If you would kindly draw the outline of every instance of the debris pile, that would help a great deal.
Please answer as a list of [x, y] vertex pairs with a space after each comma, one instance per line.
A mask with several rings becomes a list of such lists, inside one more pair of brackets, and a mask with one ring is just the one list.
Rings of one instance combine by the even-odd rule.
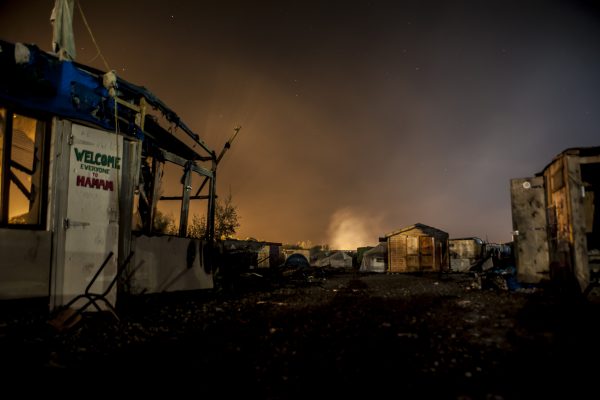
[[536, 291], [537, 285], [522, 283], [517, 280], [517, 271], [512, 258], [503, 257], [499, 254], [492, 254], [487, 257], [482, 259], [471, 266], [469, 273], [474, 277], [470, 287], [477, 290], [492, 289], [506, 291], [510, 291], [531, 293]]

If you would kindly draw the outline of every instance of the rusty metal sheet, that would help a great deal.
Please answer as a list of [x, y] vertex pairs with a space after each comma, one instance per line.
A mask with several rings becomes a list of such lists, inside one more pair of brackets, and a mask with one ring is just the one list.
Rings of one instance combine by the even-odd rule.
[[515, 255], [517, 263], [517, 272], [519, 281], [530, 283], [536, 283], [549, 276], [549, 254], [547, 234], [546, 205], [544, 182], [544, 176], [530, 178], [511, 179], [511, 202], [515, 249]]

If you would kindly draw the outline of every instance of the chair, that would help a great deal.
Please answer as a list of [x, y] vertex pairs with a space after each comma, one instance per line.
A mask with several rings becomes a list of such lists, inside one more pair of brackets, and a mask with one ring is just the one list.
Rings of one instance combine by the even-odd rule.
[[87, 302], [85, 303], [77, 309], [62, 322], [62, 325], [68, 327], [70, 322], [79, 316], [88, 308], [92, 305], [96, 308], [97, 311], [102, 311], [97, 301], [103, 302], [114, 317], [119, 320], [115, 307], [106, 298], [132, 258], [134, 252], [130, 252], [123, 264], [117, 268], [117, 271], [114, 277], [104, 291], [100, 293], [91, 292], [91, 289], [97, 279], [114, 254], [111, 250], [88, 284], [83, 293], [75, 297], [63, 306], [63, 310], [69, 310], [74, 303], [83, 298], [87, 299]]

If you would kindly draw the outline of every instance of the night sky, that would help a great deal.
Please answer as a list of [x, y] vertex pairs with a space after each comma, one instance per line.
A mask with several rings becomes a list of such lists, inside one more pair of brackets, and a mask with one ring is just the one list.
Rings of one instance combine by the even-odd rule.
[[[219, 195], [231, 194], [241, 216], [239, 236], [286, 243], [305, 241], [347, 249], [376, 244], [379, 236], [418, 222], [447, 231], [451, 237], [476, 236], [496, 242], [511, 241], [510, 179], [530, 176], [542, 170], [554, 156], [569, 147], [600, 146], [600, 11], [594, 1], [197, 1], [80, 1], [104, 57], [120, 77], [153, 91], [218, 153], [238, 123], [243, 128], [219, 167]], [[54, 1], [5, 1], [0, 4], [0, 38], [13, 42], [36, 43], [42, 50], [51, 51], [52, 32], [49, 20]], [[74, 25], [78, 61], [105, 70], [92, 43], [76, 7]]]

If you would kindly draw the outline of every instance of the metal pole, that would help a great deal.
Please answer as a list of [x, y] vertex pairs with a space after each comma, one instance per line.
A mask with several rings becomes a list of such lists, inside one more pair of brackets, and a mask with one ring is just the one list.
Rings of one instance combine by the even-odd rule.
[[187, 226], [189, 211], [189, 205], [191, 186], [191, 161], [189, 161], [184, 170], [184, 174], [182, 196], [182, 200], [180, 217], [179, 236], [184, 237], [187, 235]]
[[217, 165], [216, 158], [213, 158], [213, 162], [212, 169], [213, 176], [210, 180], [209, 193], [208, 205], [207, 220], [207, 230], [206, 232], [207, 240], [212, 243], [214, 240], [215, 228], [214, 230], [215, 220], [215, 210], [216, 206], [215, 202], [216, 198], [216, 169]]

